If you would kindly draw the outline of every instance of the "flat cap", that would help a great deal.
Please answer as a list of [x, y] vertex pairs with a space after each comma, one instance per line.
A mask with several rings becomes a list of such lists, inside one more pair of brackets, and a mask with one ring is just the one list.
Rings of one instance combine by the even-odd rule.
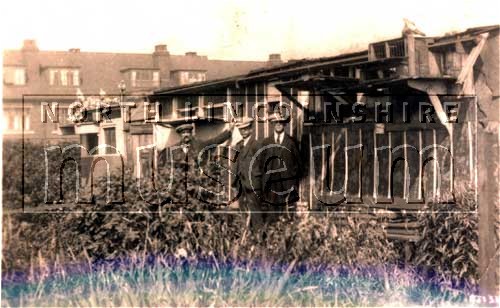
[[289, 122], [290, 118], [288, 117], [283, 117], [280, 115], [275, 115], [270, 118], [270, 122], [273, 123], [279, 122], [280, 123], [285, 123]]
[[254, 121], [254, 119], [249, 117], [243, 117], [237, 124], [236, 122], [236, 127], [239, 128], [244, 128], [248, 127], [252, 125]]
[[194, 130], [193, 129], [193, 125], [191, 124], [183, 124], [178, 126], [177, 126], [175, 130], [176, 130], [177, 133], [181, 133], [181, 132], [189, 130], [190, 131]]

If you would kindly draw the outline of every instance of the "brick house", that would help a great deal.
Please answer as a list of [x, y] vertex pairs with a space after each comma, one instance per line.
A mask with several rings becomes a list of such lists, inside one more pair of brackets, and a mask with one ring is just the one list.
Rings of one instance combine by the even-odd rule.
[[[109, 95], [143, 95], [156, 88], [182, 85], [240, 74], [267, 64], [267, 61], [238, 61], [212, 60], [195, 52], [188, 52], [184, 55], [170, 55], [166, 45], [156, 45], [151, 54], [129, 53], [85, 52], [75, 48], [64, 51], [40, 51], [34, 40], [25, 40], [21, 50], [5, 50], [3, 56], [3, 135], [6, 140], [15, 139], [20, 140], [24, 136], [25, 141], [42, 141], [48, 143], [55, 143], [65, 140], [79, 141], [79, 136], [73, 132], [73, 128], [66, 116], [68, 106], [76, 100], [78, 90], [85, 96], [95, 96], [105, 92]], [[41, 102], [59, 102], [59, 117], [60, 126], [55, 123], [42, 123], [41, 118]], [[118, 85], [123, 79], [125, 87], [121, 92]]]

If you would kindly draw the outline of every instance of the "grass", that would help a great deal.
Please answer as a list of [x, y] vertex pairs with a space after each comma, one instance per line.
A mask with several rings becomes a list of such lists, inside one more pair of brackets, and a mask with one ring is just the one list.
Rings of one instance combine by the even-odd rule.
[[[271, 306], [370, 306], [393, 305], [401, 306], [414, 305], [459, 305], [466, 304], [466, 297], [457, 290], [442, 291], [431, 284], [425, 282], [412, 270], [390, 265], [375, 267], [342, 267], [321, 271], [300, 268], [293, 263], [279, 266], [269, 262], [258, 262], [220, 263], [215, 258], [203, 259], [192, 257], [188, 259], [182, 256], [151, 256], [135, 254], [128, 258], [102, 262], [89, 262], [82, 264], [62, 265], [31, 268], [28, 273], [18, 273], [3, 277], [2, 298], [2, 306]], [[36, 264], [47, 264], [42, 260], [38, 260]]]
[[[348, 306], [469, 305], [468, 297], [476, 290], [461, 288], [461, 284], [451, 283], [450, 279], [476, 283], [477, 221], [473, 215], [450, 215], [443, 213], [422, 216], [424, 240], [417, 244], [415, 264], [436, 271], [433, 277], [424, 269], [399, 264], [401, 254], [396, 245], [388, 240], [381, 223], [385, 218], [364, 222], [349, 216], [340, 220], [337, 207], [327, 214], [311, 215], [300, 220], [281, 222], [267, 228], [266, 242], [248, 232], [248, 222], [238, 216], [217, 214], [203, 215], [188, 214], [189, 210], [206, 210], [206, 204], [192, 203], [183, 214], [169, 214], [170, 205], [152, 209], [139, 196], [134, 178], [128, 169], [125, 177], [127, 205], [85, 205], [79, 208], [87, 214], [68, 213], [34, 214], [13, 213], [3, 215], [2, 288], [2, 306], [286, 306]], [[3, 167], [10, 176], [4, 187], [4, 208], [17, 209], [23, 197], [19, 180], [19, 144], [16, 148], [4, 147], [4, 160], [10, 163]], [[43, 203], [44, 195], [39, 182], [44, 175], [43, 148], [27, 144], [28, 177], [24, 187], [30, 194], [29, 206]], [[474, 193], [458, 203], [465, 212], [475, 208]], [[174, 182], [171, 192], [185, 192], [182, 181]], [[72, 191], [73, 182], [64, 180], [64, 191]], [[115, 210], [120, 213], [105, 215], [90, 212]], [[201, 187], [212, 187], [206, 183], [190, 174]], [[147, 201], [157, 196], [146, 194]], [[169, 179], [160, 175], [159, 180]]]

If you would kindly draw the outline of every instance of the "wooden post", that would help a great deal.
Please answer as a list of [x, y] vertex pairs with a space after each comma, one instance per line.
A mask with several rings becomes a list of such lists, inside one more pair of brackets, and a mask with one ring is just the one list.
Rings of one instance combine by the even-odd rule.
[[495, 104], [496, 114], [488, 114], [486, 120], [480, 121], [483, 125], [477, 124], [477, 136], [478, 140], [477, 147], [478, 196], [479, 232], [479, 253], [480, 293], [485, 296], [497, 296], [500, 294], [499, 281], [499, 269], [500, 265], [498, 224], [500, 220], [499, 216], [500, 200], [500, 184], [499, 176], [500, 168], [499, 164], [500, 160], [500, 127], [498, 119], [498, 114], [500, 113], [499, 102], [499, 98], [489, 102]]
[[413, 35], [407, 35], [406, 38], [407, 46], [408, 66], [408, 70], [409, 76], [415, 76], [416, 74], [416, 65], [415, 44], [415, 39]]
[[[470, 55], [465, 66], [469, 70], [469, 65], [476, 62], [474, 58], [481, 57], [483, 65], [477, 68], [484, 73], [474, 77], [472, 89], [477, 99], [477, 113], [476, 117], [477, 137], [477, 178], [478, 182], [477, 203], [479, 218], [478, 226], [479, 230], [479, 274], [480, 294], [486, 297], [486, 304], [498, 306], [498, 297], [500, 293], [500, 234], [499, 230], [500, 222], [500, 182], [499, 178], [500, 168], [500, 106], [498, 70], [499, 52], [498, 48], [499, 40], [498, 32], [492, 36], [482, 35], [480, 42], [481, 46], [477, 46]], [[497, 302], [491, 301], [491, 296], [497, 296]], [[466, 70], [464, 70], [464, 76], [466, 76]]]

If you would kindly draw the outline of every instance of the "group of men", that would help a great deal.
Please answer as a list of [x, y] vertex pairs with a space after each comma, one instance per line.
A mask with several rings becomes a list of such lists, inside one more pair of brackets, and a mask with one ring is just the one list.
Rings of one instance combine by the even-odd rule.
[[[244, 118], [236, 123], [231, 123], [221, 134], [210, 140], [202, 141], [193, 137], [193, 124], [182, 124], [175, 129], [182, 138], [176, 148], [183, 151], [176, 151], [179, 157], [173, 157], [174, 160], [197, 160], [201, 152], [208, 147], [220, 144], [231, 138], [233, 129], [237, 129], [242, 139], [233, 147], [236, 152], [236, 162], [233, 171], [233, 185], [238, 192], [237, 204], [240, 210], [249, 214], [252, 228], [260, 228], [267, 223], [272, 223], [285, 216], [293, 216], [294, 205], [299, 199], [298, 184], [302, 173], [301, 160], [297, 142], [284, 131], [288, 121], [275, 116], [271, 121], [273, 125], [273, 133], [267, 138], [258, 141], [255, 137], [254, 118]], [[166, 162], [165, 158], [166, 150], [160, 153], [160, 160], [162, 164]]]

